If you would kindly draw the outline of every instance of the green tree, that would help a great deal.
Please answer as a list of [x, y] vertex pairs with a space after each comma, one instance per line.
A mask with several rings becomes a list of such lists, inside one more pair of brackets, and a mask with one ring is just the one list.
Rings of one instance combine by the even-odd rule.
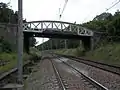
[[8, 42], [4, 40], [4, 37], [0, 37], [0, 52], [7, 52], [7, 53], [12, 51], [11, 48], [10, 42], [9, 44]]
[[7, 4], [1, 2], [0, 5], [0, 22], [3, 23], [10, 23], [14, 24], [12, 23], [16, 24], [18, 19], [18, 16], [16, 11], [15, 14], [13, 10], [9, 8]]
[[96, 16], [93, 20], [99, 21], [102, 20], [111, 20], [112, 18], [112, 14], [111, 13], [107, 13], [105, 12], [101, 14]]

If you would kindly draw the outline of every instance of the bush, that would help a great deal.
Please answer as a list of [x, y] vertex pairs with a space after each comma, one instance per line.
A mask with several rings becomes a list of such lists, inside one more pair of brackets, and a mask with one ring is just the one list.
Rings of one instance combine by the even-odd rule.
[[[1, 64], [0, 67], [0, 73], [5, 72], [11, 69], [16, 67], [17, 65], [17, 54], [13, 53], [0, 53], [0, 63], [5, 63], [3, 64], [5, 65]], [[23, 63], [25, 63], [30, 60], [30, 55], [29, 55], [25, 53], [23, 55]]]
[[[0, 60], [2, 61], [0, 63], [4, 63], [5, 64], [0, 66], [0, 74], [2, 72], [8, 71], [9, 69], [11, 69], [16, 66], [17, 63], [17, 55], [13, 53], [10, 54], [10, 53], [2, 53], [0, 54]], [[4, 62], [5, 62], [5, 63]]]
[[1, 37], [0, 40], [0, 52], [4, 52], [8, 53], [12, 52], [11, 46], [9, 42], [5, 41], [3, 37]]
[[79, 46], [76, 50], [76, 55], [79, 56], [85, 56], [85, 52], [86, 52], [84, 48], [80, 47]]
[[120, 54], [119, 56], [120, 50], [120, 43], [112, 43], [114, 44], [109, 43], [106, 45], [102, 46], [98, 48], [93, 51], [87, 52], [85, 57], [92, 60], [96, 60], [100, 61], [104, 63], [110, 64], [118, 66], [120, 66]]

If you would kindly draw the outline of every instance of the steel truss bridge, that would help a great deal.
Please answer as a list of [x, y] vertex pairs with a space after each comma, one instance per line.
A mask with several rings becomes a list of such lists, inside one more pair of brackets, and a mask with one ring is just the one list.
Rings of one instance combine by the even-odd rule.
[[67, 22], [59, 21], [51, 21], [45, 20], [47, 21], [36, 21], [28, 22], [24, 23], [23, 27], [23, 31], [26, 32], [42, 33], [45, 32], [53, 32], [51, 31], [56, 32], [54, 31], [60, 32], [71, 33], [82, 36], [93, 36], [93, 34], [94, 34], [92, 30], [86, 28], [81, 26], [78, 24], [71, 23]]

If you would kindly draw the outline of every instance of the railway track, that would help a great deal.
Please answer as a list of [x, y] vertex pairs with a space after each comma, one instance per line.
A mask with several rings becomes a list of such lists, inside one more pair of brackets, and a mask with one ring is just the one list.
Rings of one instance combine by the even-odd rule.
[[51, 59], [51, 62], [56, 76], [58, 80], [58, 85], [59, 85], [61, 90], [66, 90], [66, 88], [63, 81], [61, 76], [59, 72], [55, 66], [55, 65]]
[[[69, 64], [65, 62], [60, 59], [59, 59], [62, 63], [66, 65], [74, 71], [76, 71], [78, 75], [82, 77], [83, 84], [84, 82], [86, 84], [87, 82], [88, 87], [89, 87], [93, 88], [89, 90], [108, 90], [108, 89], [96, 81], [89, 77], [84, 74]], [[63, 82], [66, 80], [63, 81], [61, 74], [57, 68], [56, 67], [52, 60], [51, 61], [51, 62], [53, 66], [57, 79], [58, 77], [59, 86], [60, 86], [62, 90], [66, 90], [68, 88], [70, 88], [65, 86], [67, 85]]]
[[77, 57], [72, 56], [68, 56], [64, 55], [63, 56], [59, 55], [55, 55], [54, 53], [54, 57], [58, 58], [58, 57], [65, 62], [73, 66], [74, 67], [75, 67], [79, 70], [84, 73], [86, 73], [86, 75], [90, 75], [88, 76], [92, 78], [106, 87], [110, 90], [120, 90], [120, 67], [109, 65], [103, 63], [92, 61]]
[[64, 55], [58, 55], [59, 58], [59, 56], [68, 58], [74, 61], [82, 63], [87, 65], [101, 69], [105, 71], [111, 72], [111, 73], [115, 74], [120, 75], [120, 67], [116, 66], [114, 66], [107, 64], [103, 63], [90, 60], [82, 58], [72, 56]]

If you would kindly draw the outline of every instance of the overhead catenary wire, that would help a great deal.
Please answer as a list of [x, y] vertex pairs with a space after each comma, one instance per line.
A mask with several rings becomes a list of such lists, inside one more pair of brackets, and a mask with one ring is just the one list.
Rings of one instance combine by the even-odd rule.
[[120, 3], [120, 0], [118, 1], [110, 7], [107, 9], [105, 10], [107, 11], [114, 7], [115, 6], [119, 3]]
[[[119, 1], [117, 0], [113, 1], [111, 4], [113, 5], [104, 11], [106, 12], [107, 11], [108, 11], [118, 4], [120, 3], [120, 1], [120, 0]], [[90, 16], [88, 15], [83, 19], [82, 23], [84, 23], [84, 21]], [[117, 2], [116, 3], [116, 1], [117, 1]], [[90, 13], [91, 13], [91, 12], [90, 11]]]
[[112, 3], [112, 5], [116, 2], [119, 0], [114, 0]]
[[61, 18], [64, 11], [68, 2], [68, 0], [65, 0], [65, 3], [63, 7], [62, 11], [59, 16], [59, 18]]

